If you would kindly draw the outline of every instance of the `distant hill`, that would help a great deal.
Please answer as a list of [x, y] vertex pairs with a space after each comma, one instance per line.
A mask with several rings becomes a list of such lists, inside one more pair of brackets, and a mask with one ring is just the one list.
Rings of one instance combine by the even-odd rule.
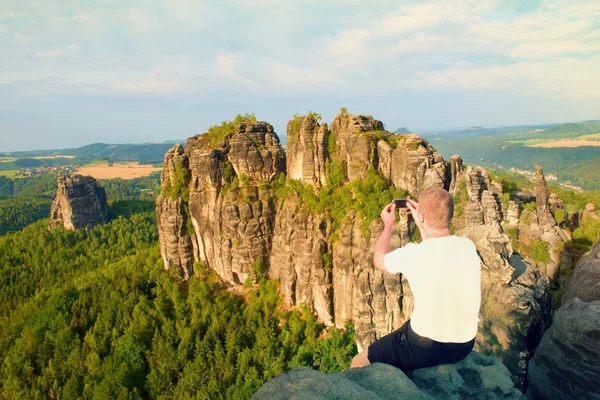
[[[534, 171], [536, 165], [542, 165], [546, 173], [556, 174], [561, 182], [570, 181], [586, 190], [600, 190], [600, 147], [589, 146], [589, 140], [600, 141], [600, 120], [580, 122], [550, 125], [486, 128], [475, 130], [463, 130], [423, 134], [445, 158], [458, 154], [468, 163], [496, 168], [508, 169], [513, 168]], [[552, 148], [528, 147], [534, 144], [553, 142], [567, 139], [571, 145], [581, 141], [581, 147], [565, 148], [558, 143]]]
[[[172, 147], [175, 143], [182, 143], [185, 141], [169, 141], [160, 143], [126, 144], [117, 144], [95, 143], [78, 148], [28, 151], [8, 153], [5, 155], [19, 159], [14, 162], [16, 167], [22, 167], [24, 163], [28, 166], [54, 165], [74, 163], [83, 163], [98, 160], [104, 160], [118, 162], [139, 162], [145, 164], [153, 164], [162, 163], [166, 151]], [[34, 157], [46, 157], [59, 156], [61, 155], [71, 156], [75, 158], [35, 159], [31, 159]]]
[[399, 128], [392, 133], [397, 133], [404, 134], [411, 133], [408, 129], [404, 127], [401, 127]]

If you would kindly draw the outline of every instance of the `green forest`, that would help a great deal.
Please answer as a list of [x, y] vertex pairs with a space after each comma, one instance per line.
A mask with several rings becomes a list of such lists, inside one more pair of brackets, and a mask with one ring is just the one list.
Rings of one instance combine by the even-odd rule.
[[[23, 178], [10, 179], [0, 176], [0, 235], [10, 232], [19, 231], [28, 225], [41, 219], [49, 217], [51, 204], [56, 194], [57, 186], [57, 174], [47, 174], [46, 175]], [[106, 191], [110, 203], [121, 200], [132, 199], [138, 199], [153, 200], [158, 194], [160, 187], [160, 173], [154, 173], [149, 176], [126, 180], [119, 178], [99, 181]]]
[[157, 242], [157, 231], [152, 202], [136, 200], [115, 201], [111, 207], [112, 222], [88, 231], [47, 230], [47, 220], [38, 221], [19, 232], [6, 234], [0, 238], [0, 398], [61, 399], [223, 398], [248, 399], [266, 380], [291, 368], [304, 365], [327, 372], [345, 370], [356, 351], [352, 325], [343, 330], [325, 329], [307, 309], [288, 311], [282, 307], [277, 282], [262, 279], [257, 285], [247, 284], [242, 295], [236, 294], [223, 285], [212, 272], [200, 265], [196, 265], [197, 275], [188, 283], [182, 284], [163, 269]]

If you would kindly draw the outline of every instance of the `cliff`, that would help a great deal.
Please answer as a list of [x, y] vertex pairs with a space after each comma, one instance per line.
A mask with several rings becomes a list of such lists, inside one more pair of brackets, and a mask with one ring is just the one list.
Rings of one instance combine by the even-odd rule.
[[600, 348], [597, 343], [600, 336], [600, 286], [599, 282], [600, 272], [600, 241], [580, 259], [575, 269], [575, 275], [568, 285], [566, 294], [563, 298], [564, 305], [556, 312], [553, 324], [545, 334], [529, 366], [530, 388], [528, 396], [533, 399], [600, 399], [600, 391], [597, 384], [600, 379]]
[[514, 387], [507, 369], [495, 359], [473, 352], [467, 358], [456, 364], [444, 365], [412, 371], [407, 375], [392, 366], [377, 363], [363, 368], [351, 369], [341, 373], [327, 374], [318, 372], [306, 367], [297, 368], [280, 375], [264, 384], [251, 399], [285, 400], [290, 399], [373, 399], [456, 399], [525, 399], [524, 395]]
[[[184, 280], [193, 274], [193, 262], [200, 262], [213, 269], [227, 282], [236, 284], [266, 276], [280, 281], [280, 287], [287, 306], [306, 304], [325, 324], [341, 326], [350, 319], [355, 323], [357, 344], [360, 350], [400, 326], [412, 313], [413, 301], [410, 286], [401, 275], [384, 274], [372, 267], [373, 248], [382, 228], [378, 218], [381, 208], [394, 197], [410, 195], [415, 199], [423, 189], [435, 186], [467, 191], [469, 199], [468, 223], [461, 226], [457, 234], [471, 237], [481, 254], [484, 273], [482, 324], [477, 346], [483, 351], [498, 356], [506, 363], [516, 383], [524, 388], [527, 363], [550, 319], [548, 287], [538, 271], [515, 254], [499, 223], [501, 216], [501, 187], [488, 179], [486, 170], [469, 168], [463, 172], [461, 159], [454, 159], [449, 169], [442, 157], [428, 142], [413, 134], [397, 135], [384, 131], [382, 123], [369, 116], [340, 113], [330, 125], [320, 124], [315, 115], [297, 116], [288, 123], [288, 147], [284, 151], [271, 125], [253, 120], [242, 120], [188, 139], [185, 149], [177, 146], [166, 154], [162, 178], [162, 192], [157, 201], [157, 219], [165, 268], [177, 271]], [[407, 244], [415, 228], [403, 214], [394, 229], [392, 248]]]
[[107, 212], [107, 198], [105, 190], [102, 187], [93, 177], [77, 175], [70, 176], [60, 175], [57, 180], [57, 194], [51, 206], [50, 214], [49, 229], [54, 229], [61, 225], [66, 229], [72, 230], [84, 228], [88, 229], [96, 225], [106, 223], [108, 219]]

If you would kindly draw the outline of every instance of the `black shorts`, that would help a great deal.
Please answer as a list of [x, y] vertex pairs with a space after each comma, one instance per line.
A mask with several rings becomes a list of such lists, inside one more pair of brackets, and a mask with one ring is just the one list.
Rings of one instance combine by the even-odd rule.
[[404, 371], [433, 366], [441, 364], [455, 363], [465, 358], [472, 351], [475, 341], [475, 339], [465, 343], [448, 343], [438, 342], [428, 338], [420, 336], [413, 331], [410, 326], [410, 319], [404, 325], [397, 330], [379, 339], [369, 346], [367, 355], [370, 362], [374, 363], [378, 362], [392, 365]]

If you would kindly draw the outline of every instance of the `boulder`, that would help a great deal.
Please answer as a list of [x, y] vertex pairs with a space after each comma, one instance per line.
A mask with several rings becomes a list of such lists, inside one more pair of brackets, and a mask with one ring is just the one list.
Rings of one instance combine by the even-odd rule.
[[600, 300], [585, 302], [577, 298], [573, 298], [559, 309], [555, 315], [553, 324], [545, 334], [528, 368], [529, 378], [528, 397], [533, 399], [564, 400], [600, 399]]
[[264, 384], [251, 399], [284, 400], [293, 398], [311, 400], [324, 399], [395, 399], [525, 399], [522, 393], [514, 387], [507, 369], [496, 359], [473, 352], [461, 362], [416, 370], [406, 374], [391, 365], [377, 363], [363, 368], [350, 369], [341, 373], [326, 374], [304, 367], [294, 369], [278, 376]]

